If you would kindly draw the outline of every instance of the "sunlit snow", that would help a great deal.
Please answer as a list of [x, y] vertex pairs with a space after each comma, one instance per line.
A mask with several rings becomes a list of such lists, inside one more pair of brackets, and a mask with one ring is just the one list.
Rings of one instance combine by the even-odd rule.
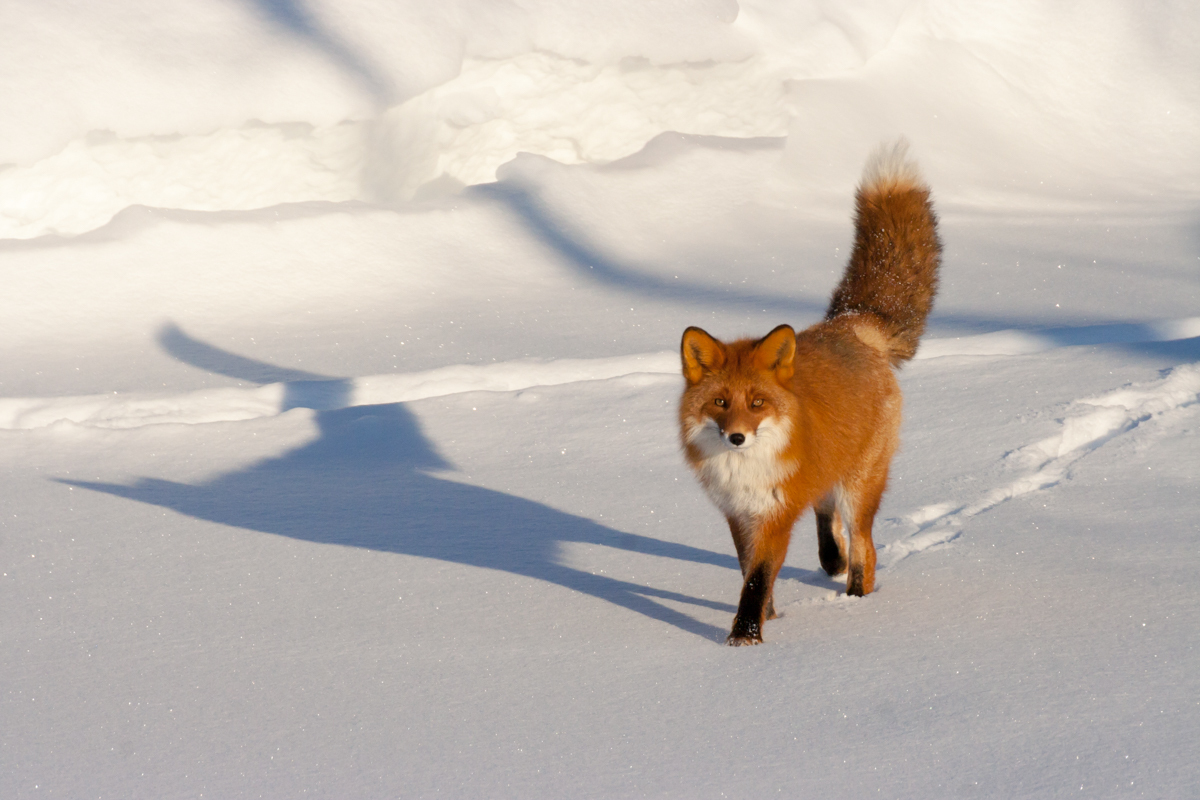
[[[0, 33], [0, 329], [5, 345], [0, 384], [0, 797], [1041, 797], [1200, 797], [1200, 588], [1200, 14], [1186, 3], [729, 0], [455, 0], [10, 3]], [[691, 324], [725, 338], [818, 321], [849, 252], [854, 186], [870, 149], [903, 134], [932, 187], [945, 247], [940, 294], [920, 353], [899, 373], [906, 400], [902, 444], [874, 530], [881, 568], [875, 594], [852, 599], [819, 569], [811, 514], [798, 523], [760, 648], [724, 647], [742, 581], [727, 528], [683, 464], [677, 439], [678, 337]]]

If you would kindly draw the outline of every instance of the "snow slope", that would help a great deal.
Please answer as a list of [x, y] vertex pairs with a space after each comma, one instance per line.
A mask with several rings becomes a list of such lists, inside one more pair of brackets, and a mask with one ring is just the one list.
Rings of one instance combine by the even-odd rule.
[[[1185, 4], [886, 2], [490, 2], [233, 0], [207, 4], [12, 4], [0, 41], [6, 115], [0, 126], [0, 336], [7, 342], [0, 377], [0, 797], [824, 797], [1194, 797], [1200, 790], [1193, 743], [1200, 728], [1200, 522], [1200, 295], [1197, 13]], [[853, 183], [870, 147], [903, 132], [933, 186], [946, 247], [942, 290], [919, 356], [900, 373], [907, 419], [875, 536], [882, 566], [877, 593], [851, 599], [818, 568], [810, 516], [799, 522], [761, 648], [723, 648], [741, 582], [728, 531], [682, 464], [675, 427], [678, 334], [692, 323], [725, 337], [818, 320], [848, 252]]]
[[261, 208], [287, 202], [405, 199], [495, 180], [497, 168], [521, 151], [545, 155], [563, 163], [596, 163], [629, 156], [662, 131], [737, 137], [789, 135], [789, 164], [810, 182], [841, 195], [866, 150], [900, 133], [914, 140], [943, 196], [985, 201], [998, 192], [1074, 204], [1086, 193], [1105, 202], [1153, 196], [1185, 201], [1198, 189], [1200, 148], [1191, 134], [1200, 122], [1200, 59], [1191, 45], [1200, 29], [1185, 3], [1142, 5], [1106, 0], [1087, 12], [1029, 2], [749, 2], [690, 0], [659, 6], [624, 0], [585, 2], [438, 0], [249, 0], [198, 5], [173, 1], [110, 8], [75, 2], [14, 6], [0, 41], [9, 79], [0, 89], [6, 113], [0, 129], [0, 216], [0, 237], [92, 231], [132, 204], [209, 211]]

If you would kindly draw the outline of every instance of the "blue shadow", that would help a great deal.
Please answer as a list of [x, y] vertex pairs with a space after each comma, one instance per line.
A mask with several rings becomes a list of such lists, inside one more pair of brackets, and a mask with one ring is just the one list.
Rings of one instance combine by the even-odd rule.
[[146, 478], [129, 485], [59, 479], [63, 483], [170, 509], [192, 517], [311, 542], [362, 548], [503, 571], [555, 584], [617, 605], [714, 641], [723, 641], [726, 631], [656, 602], [656, 598], [735, 613], [734, 606], [588, 572], [560, 563], [563, 543], [591, 544], [731, 569], [730, 592], [737, 590], [739, 572], [735, 557], [615, 530], [519, 497], [435, 477], [426, 471], [448, 466], [423, 435], [415, 418], [401, 403], [318, 412], [319, 439], [289, 453], [196, 485]]
[[388, 76], [355, 51], [319, 21], [302, 0], [248, 0], [249, 4], [261, 15], [274, 24], [313, 47], [355, 78], [367, 90], [379, 107], [388, 107], [397, 101], [397, 90]]
[[[557, 254], [564, 267], [580, 278], [611, 288], [635, 293], [661, 301], [699, 306], [703, 308], [737, 306], [776, 313], [779, 321], [801, 328], [821, 320], [828, 306], [825, 299], [789, 297], [776, 292], [760, 292], [657, 277], [643, 265], [621, 260], [594, 243], [584, 230], [570, 224], [541, 198], [536, 185], [518, 178], [470, 187], [467, 191], [481, 195], [507, 208], [535, 238]], [[1148, 340], [1150, 326], [1121, 322], [1075, 327], [1046, 327], [1046, 318], [1035, 315], [994, 316], [983, 314], [939, 311], [935, 305], [930, 325], [943, 325], [968, 335], [1009, 329], [1034, 330], [1063, 346], [1113, 344], [1131, 354], [1151, 358], [1183, 353], [1186, 358], [1194, 354], [1196, 348]], [[726, 149], [758, 149], [782, 146], [782, 140], [743, 140], [670, 133], [649, 141], [643, 150], [611, 165], [652, 163], [663, 155], [657, 152], [678, 140], [704, 147]], [[944, 258], [942, 269], [943, 281], [957, 269], [952, 260]], [[782, 253], [779, 262], [786, 264], [790, 255]], [[831, 262], [839, 275], [843, 263]], [[660, 140], [671, 140], [660, 146]]]
[[332, 410], [347, 407], [351, 398], [351, 385], [348, 380], [305, 371], [281, 367], [226, 351], [190, 336], [173, 322], [166, 322], [159, 330], [156, 338], [162, 349], [178, 360], [209, 372], [257, 384], [283, 383], [285, 388], [281, 411], [297, 408], [308, 408], [316, 410]]
[[571, 271], [590, 281], [671, 302], [713, 306], [736, 304], [772, 312], [794, 319], [796, 315], [823, 315], [826, 303], [787, 297], [774, 293], [760, 293], [705, 286], [686, 281], [662, 279], [649, 273], [635, 265], [624, 263], [608, 255], [579, 232], [570, 230], [564, 223], [554, 217], [531, 189], [511, 181], [502, 181], [474, 186], [469, 190], [507, 207], [537, 239], [557, 253]]
[[[450, 467], [421, 430], [418, 421], [403, 404], [350, 407], [350, 381], [279, 367], [226, 351], [192, 337], [171, 322], [159, 329], [158, 343], [176, 359], [215, 373], [257, 383], [282, 382], [286, 386], [284, 407], [315, 409], [320, 435], [313, 443], [198, 485], [146, 478], [129, 485], [58, 479], [62, 483], [170, 509], [185, 515], [235, 527], [319, 543], [357, 547], [502, 571], [551, 583], [601, 599], [719, 643], [727, 632], [657, 602], [655, 598], [734, 613], [735, 606], [584, 571], [562, 563], [562, 544], [571, 543], [594, 545], [729, 569], [731, 597], [740, 585], [740, 572], [735, 556], [619, 531], [523, 498], [435, 477], [428, 472]], [[824, 587], [833, 585], [823, 574], [786, 566], [781, 576]]]

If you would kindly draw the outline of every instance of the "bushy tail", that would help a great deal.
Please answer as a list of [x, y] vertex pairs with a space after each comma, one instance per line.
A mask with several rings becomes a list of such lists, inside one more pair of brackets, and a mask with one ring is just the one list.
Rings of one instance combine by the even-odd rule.
[[912, 358], [916, 351], [936, 294], [941, 247], [937, 232], [937, 220], [931, 205], [929, 189], [920, 176], [916, 164], [907, 158], [907, 142], [901, 140], [890, 146], [881, 146], [868, 161], [856, 198], [857, 207], [855, 241], [848, 266], [832, 297], [826, 319], [848, 313], [870, 314], [874, 317], [888, 341], [889, 357], [894, 367]]

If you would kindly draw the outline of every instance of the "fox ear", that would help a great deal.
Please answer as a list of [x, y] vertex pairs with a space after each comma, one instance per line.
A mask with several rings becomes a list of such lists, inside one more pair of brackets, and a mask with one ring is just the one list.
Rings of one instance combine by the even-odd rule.
[[704, 372], [719, 369], [725, 363], [725, 349], [723, 344], [701, 329], [693, 326], [686, 329], [683, 335], [681, 345], [682, 368], [685, 379], [691, 384], [699, 382], [703, 376]]
[[756, 344], [754, 354], [755, 366], [762, 370], [775, 372], [778, 380], [782, 382], [791, 378], [794, 373], [794, 360], [796, 351], [795, 332], [791, 326], [784, 324], [778, 326]]

